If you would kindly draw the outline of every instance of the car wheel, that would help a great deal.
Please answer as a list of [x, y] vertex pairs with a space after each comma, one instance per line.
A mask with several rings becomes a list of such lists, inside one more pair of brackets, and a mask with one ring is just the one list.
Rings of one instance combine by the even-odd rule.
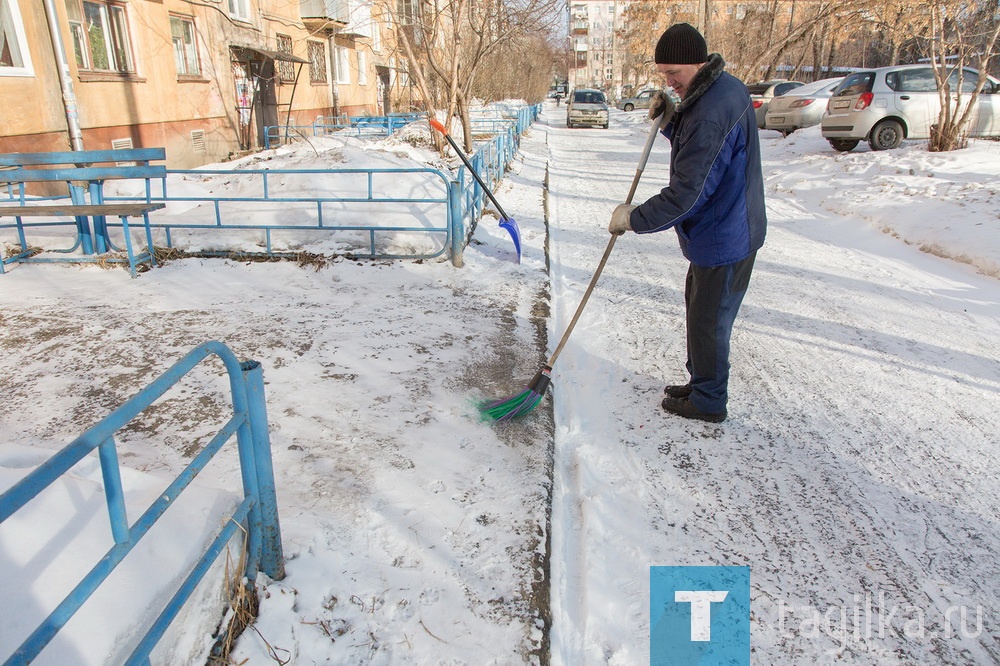
[[634, 108], [634, 104], [628, 103], [624, 105], [623, 110], [627, 112], [633, 111], [635, 107]]
[[847, 152], [853, 150], [858, 144], [860, 140], [848, 139], [829, 139], [830, 145], [836, 150], [842, 152]]
[[894, 149], [900, 146], [903, 139], [904, 134], [902, 125], [897, 120], [883, 120], [877, 124], [872, 130], [869, 139], [869, 144], [872, 150], [877, 151], [881, 150]]

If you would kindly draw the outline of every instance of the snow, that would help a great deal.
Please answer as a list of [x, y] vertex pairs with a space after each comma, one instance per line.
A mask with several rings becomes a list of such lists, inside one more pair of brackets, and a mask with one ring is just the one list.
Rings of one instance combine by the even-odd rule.
[[[214, 338], [263, 365], [287, 576], [280, 582], [260, 577], [261, 615], [236, 646], [235, 663], [497, 664], [538, 663], [547, 652], [554, 664], [632, 664], [648, 662], [649, 565], [750, 565], [753, 663], [951, 664], [1000, 662], [998, 464], [1000, 421], [1000, 225], [995, 200], [1000, 164], [1000, 143], [974, 141], [966, 151], [932, 154], [918, 141], [894, 151], [836, 153], [813, 127], [787, 137], [761, 131], [770, 227], [733, 338], [729, 420], [717, 425], [683, 421], [659, 409], [662, 386], [684, 379], [683, 261], [673, 233], [621, 238], [554, 372], [549, 397], [526, 419], [500, 428], [477, 419], [476, 401], [519, 392], [552, 350], [572, 316], [607, 242], [606, 222], [629, 188], [648, 128], [643, 113], [613, 112], [610, 130], [566, 130], [563, 107], [550, 104], [522, 142], [519, 158], [495, 194], [522, 229], [525, 257], [516, 265], [509, 237], [489, 215], [482, 220], [460, 270], [441, 262], [336, 261], [321, 267], [199, 259], [176, 260], [130, 280], [126, 272], [89, 266], [25, 265], [0, 276], [1, 347], [0, 484], [3, 488], [127, 399], [198, 343]], [[117, 438], [127, 484], [137, 496], [180, 470], [227, 409], [222, 367], [209, 364], [174, 389]], [[424, 146], [397, 139], [388, 142], [329, 139], [263, 154], [269, 168], [439, 163]], [[6, 565], [0, 594], [48, 604], [53, 577], [33, 576], [17, 558], [31, 558], [6, 522], [0, 529], [0, 552]], [[199, 479], [209, 506], [239, 490], [238, 462], [229, 446]], [[66, 639], [79, 663], [115, 663], [117, 653], [91, 629]], [[173, 640], [193, 653], [206, 649], [215, 623], [202, 614], [178, 621]], [[668, 145], [658, 138], [635, 199], [651, 196], [667, 179]], [[101, 513], [50, 537], [56, 550], [101, 528]], [[66, 481], [96, 493], [101, 476], [90, 458]], [[166, 526], [168, 543], [189, 543], [191, 519]], [[19, 642], [5, 620], [0, 623], [0, 656]], [[97, 615], [112, 618], [119, 610], [98, 605]], [[58, 513], [46, 504], [30, 520]], [[159, 663], [184, 662], [178, 651]]]

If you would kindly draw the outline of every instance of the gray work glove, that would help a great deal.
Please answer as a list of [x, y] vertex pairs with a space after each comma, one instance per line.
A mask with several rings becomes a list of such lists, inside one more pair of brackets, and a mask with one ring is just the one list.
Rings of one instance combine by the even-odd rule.
[[655, 119], [665, 112], [667, 119], [673, 114], [675, 106], [672, 100], [663, 91], [659, 91], [652, 96], [648, 112], [649, 119]]
[[618, 235], [624, 234], [627, 231], [631, 230], [630, 221], [630, 213], [638, 206], [627, 204], [620, 204], [614, 209], [608, 229], [611, 234]]

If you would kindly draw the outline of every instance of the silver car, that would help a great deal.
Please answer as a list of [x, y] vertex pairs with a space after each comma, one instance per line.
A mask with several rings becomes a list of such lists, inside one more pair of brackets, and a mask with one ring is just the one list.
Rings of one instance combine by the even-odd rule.
[[675, 104], [679, 103], [680, 99], [670, 88], [664, 91], [654, 89], [640, 91], [636, 96], [623, 98], [616, 103], [616, 108], [628, 112], [638, 109], [648, 109], [651, 103], [652, 98], [658, 93], [662, 92], [668, 96]]
[[765, 115], [771, 100], [803, 85], [802, 82], [781, 79], [758, 82], [747, 86], [755, 111], [757, 127], [763, 129], [765, 126]]
[[571, 93], [567, 110], [567, 127], [571, 128], [578, 125], [600, 126], [606, 129], [609, 127], [609, 110], [605, 95], [602, 91], [594, 89], [577, 89]]
[[828, 100], [844, 77], [834, 77], [820, 80], [805, 84], [783, 95], [771, 99], [765, 117], [765, 129], [780, 131], [785, 136], [799, 129], [820, 124], [823, 115], [826, 110]]
[[[848, 75], [833, 93], [821, 122], [822, 134], [837, 151], [851, 151], [862, 140], [866, 140], [873, 151], [897, 148], [904, 139], [929, 139], [932, 125], [937, 123], [941, 105], [932, 65], [905, 65], [864, 70]], [[1000, 82], [990, 77], [979, 96], [967, 129], [970, 136], [985, 137], [1000, 136]], [[961, 91], [964, 98], [977, 86], [978, 71], [965, 67], [960, 74], [957, 69], [952, 71], [948, 83], [952, 91]]]

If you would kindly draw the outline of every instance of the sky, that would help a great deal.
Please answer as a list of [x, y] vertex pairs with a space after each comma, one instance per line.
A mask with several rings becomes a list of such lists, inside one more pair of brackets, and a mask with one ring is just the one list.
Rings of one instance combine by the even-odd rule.
[[[214, 339], [263, 366], [286, 571], [284, 580], [257, 579], [261, 612], [231, 654], [235, 663], [366, 664], [578, 664], [649, 663], [650, 566], [749, 566], [751, 663], [951, 664], [999, 660], [1000, 517], [996, 475], [1000, 421], [1000, 236], [996, 204], [1000, 143], [979, 142], [954, 153], [929, 153], [922, 141], [889, 152], [833, 152], [814, 126], [788, 136], [760, 131], [770, 229], [734, 332], [728, 420], [720, 425], [685, 421], [659, 408], [664, 384], [684, 381], [683, 260], [673, 232], [620, 238], [555, 371], [544, 403], [519, 422], [499, 426], [479, 419], [477, 403], [521, 391], [559, 341], [605, 249], [610, 212], [627, 195], [649, 127], [643, 112], [612, 112], [610, 129], [566, 129], [564, 107], [548, 102], [495, 195], [520, 226], [525, 251], [520, 264], [493, 211], [481, 219], [459, 269], [446, 260], [390, 261], [333, 259], [320, 266], [207, 259], [176, 259], [130, 280], [127, 271], [87, 265], [23, 265], [0, 277], [0, 382], [0, 488], [7, 487], [146, 385], [197, 344]], [[25, 600], [0, 606], [0, 655], [6, 656], [109, 542], [95, 457], [81, 462], [57, 487], [0, 527], [1, 595]], [[193, 498], [172, 509], [155, 542], [43, 652], [39, 663], [116, 663], [131, 650], [141, 609], [159, 601], [239, 488], [238, 464], [231, 444], [200, 477]], [[132, 520], [226, 419], [226, 388], [221, 363], [200, 366], [116, 437]], [[226, 168], [442, 166], [420, 125], [382, 142], [335, 136], [270, 151]], [[208, 588], [154, 654], [154, 663], [203, 663], [222, 601]], [[660, 137], [642, 174], [635, 201], [654, 195], [668, 178], [669, 145]], [[171, 183], [179, 191], [246, 191], [248, 178]], [[336, 235], [305, 240], [309, 253], [344, 249], [357, 239]], [[179, 242], [197, 250], [221, 239], [192, 234]], [[414, 247], [414, 238], [388, 238], [386, 247]], [[261, 238], [248, 233], [235, 241], [258, 248]]]

